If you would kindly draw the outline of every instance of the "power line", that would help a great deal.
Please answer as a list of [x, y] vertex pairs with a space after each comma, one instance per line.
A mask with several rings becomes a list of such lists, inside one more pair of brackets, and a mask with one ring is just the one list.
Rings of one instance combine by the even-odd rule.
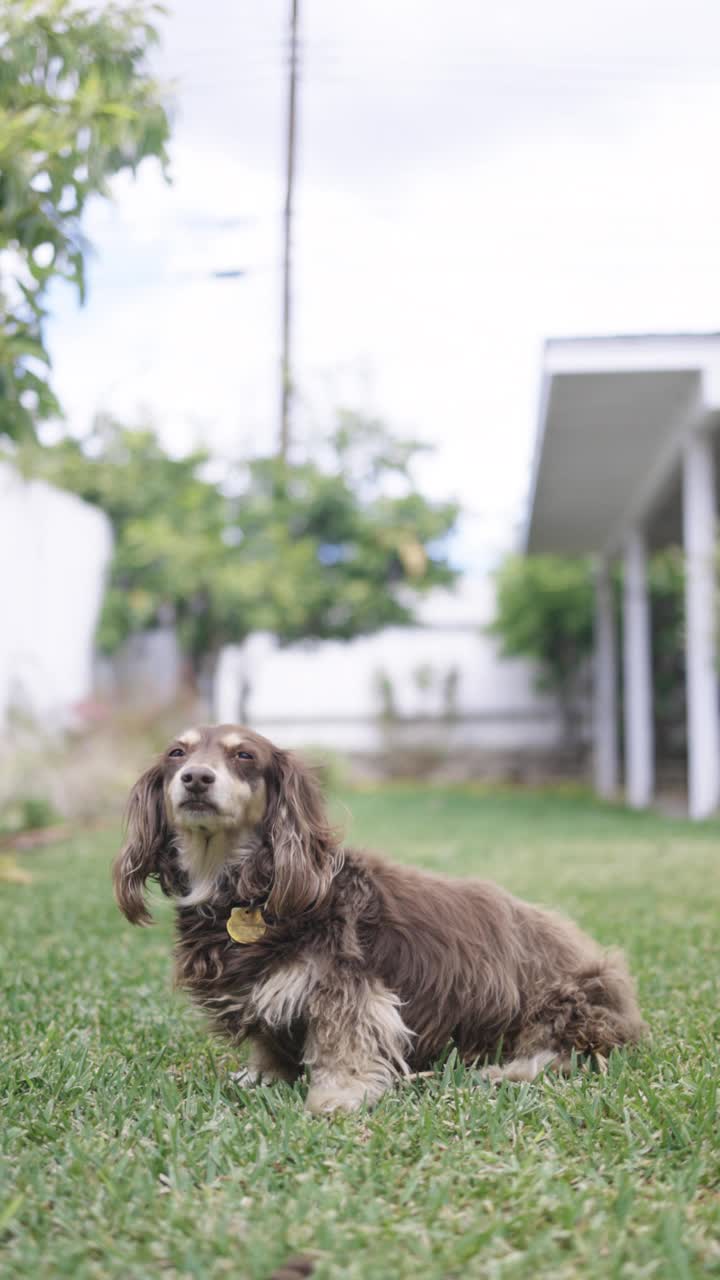
[[287, 459], [290, 440], [291, 410], [294, 387], [291, 357], [292, 259], [292, 233], [297, 111], [298, 46], [299, 0], [291, 0], [289, 77], [286, 148], [286, 194], [284, 211], [282, 341], [281, 366], [281, 402], [279, 456], [283, 459]]

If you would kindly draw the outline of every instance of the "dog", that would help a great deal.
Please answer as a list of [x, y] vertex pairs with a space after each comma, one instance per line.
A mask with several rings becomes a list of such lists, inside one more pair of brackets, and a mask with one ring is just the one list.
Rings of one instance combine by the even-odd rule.
[[602, 1054], [639, 1040], [645, 1029], [622, 953], [604, 950], [561, 915], [524, 903], [490, 882], [453, 879], [396, 865], [343, 846], [327, 818], [320, 787], [312, 771], [297, 758], [246, 727], [226, 724], [186, 730], [135, 783], [128, 806], [126, 842], [113, 867], [116, 901], [128, 920], [139, 925], [151, 922], [144, 898], [145, 881], [153, 877], [175, 902], [177, 918], [176, 979], [210, 1016], [213, 1026], [237, 1044], [249, 1041], [249, 1059], [242, 1083], [294, 1082], [307, 1067], [311, 1078], [305, 1104], [311, 1113], [350, 1111], [375, 1103], [398, 1078], [429, 1066], [451, 1043], [465, 1063], [493, 1062], [486, 1070], [491, 1079], [531, 1080], [547, 1067], [567, 1071], [575, 1054]]

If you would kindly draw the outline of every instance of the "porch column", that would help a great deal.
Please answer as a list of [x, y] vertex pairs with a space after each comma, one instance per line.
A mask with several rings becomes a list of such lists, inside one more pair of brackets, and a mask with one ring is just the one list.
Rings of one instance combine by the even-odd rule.
[[623, 637], [624, 673], [625, 770], [627, 803], [634, 809], [647, 808], [652, 799], [654, 786], [654, 742], [650, 615], [647, 579], [647, 548], [643, 531], [637, 527], [630, 533], [625, 544], [624, 619]]
[[597, 793], [607, 799], [616, 795], [618, 785], [617, 681], [616, 624], [612, 587], [610, 562], [605, 558], [598, 563], [595, 579], [595, 640], [593, 708], [594, 732], [594, 780]]
[[720, 797], [720, 737], [718, 687], [716, 664], [716, 577], [715, 570], [716, 502], [713, 448], [710, 436], [698, 431], [686, 446], [683, 470], [683, 519], [686, 577], [686, 650], [688, 769], [689, 812], [693, 819], [704, 819], [717, 808]]

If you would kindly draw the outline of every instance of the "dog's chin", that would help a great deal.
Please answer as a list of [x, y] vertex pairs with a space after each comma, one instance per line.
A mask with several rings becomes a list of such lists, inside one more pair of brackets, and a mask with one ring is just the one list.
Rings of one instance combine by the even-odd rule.
[[224, 813], [214, 805], [207, 802], [197, 801], [186, 801], [177, 807], [174, 814], [174, 825], [180, 830], [190, 831], [203, 830], [210, 832], [224, 830], [235, 824], [236, 819], [232, 816]]
[[216, 805], [200, 800], [186, 800], [173, 811], [173, 825], [176, 830], [185, 832], [202, 831], [211, 836], [220, 831], [231, 831], [235, 828], [242, 828], [242, 814], [226, 813]]

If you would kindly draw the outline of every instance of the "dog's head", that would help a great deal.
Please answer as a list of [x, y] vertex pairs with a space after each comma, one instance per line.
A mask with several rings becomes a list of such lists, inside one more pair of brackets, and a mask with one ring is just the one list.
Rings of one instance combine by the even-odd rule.
[[122, 912], [134, 923], [150, 923], [144, 895], [145, 880], [154, 875], [167, 887], [163, 869], [178, 843], [214, 849], [213, 857], [237, 857], [237, 848], [259, 846], [269, 851], [272, 862], [272, 878], [266, 907], [273, 916], [287, 917], [318, 908], [327, 892], [336, 866], [337, 848], [335, 832], [328, 824], [320, 788], [312, 772], [291, 753], [276, 748], [269, 740], [242, 726], [224, 725], [187, 730], [171, 743], [158, 761], [139, 778], [131, 793], [128, 808], [126, 842], [113, 867], [115, 895]]

